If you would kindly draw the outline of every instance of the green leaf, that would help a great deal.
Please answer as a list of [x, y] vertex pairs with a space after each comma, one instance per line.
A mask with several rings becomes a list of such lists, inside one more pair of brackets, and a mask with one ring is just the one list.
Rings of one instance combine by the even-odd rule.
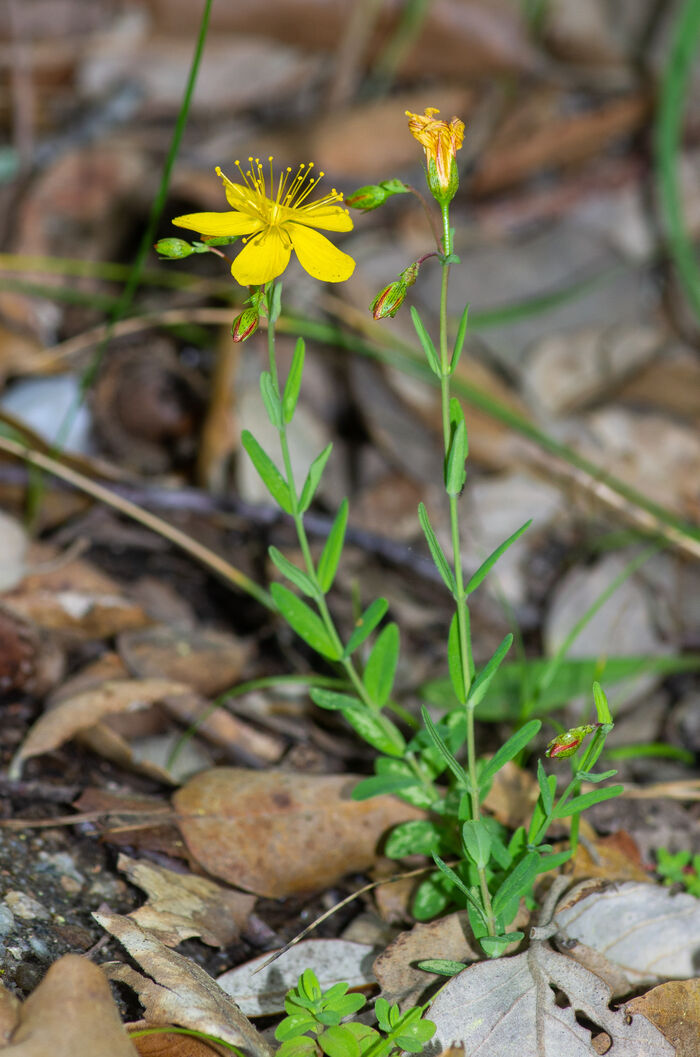
[[440, 870], [465, 896], [468, 902], [485, 925], [487, 920], [485, 911], [478, 895], [478, 890], [472, 890], [467, 887], [462, 880], [437, 854], [433, 853], [433, 859]]
[[348, 516], [348, 501], [345, 497], [341, 503], [318, 562], [317, 571], [318, 582], [324, 594], [330, 590], [336, 573], [343, 547]]
[[512, 943], [521, 941], [524, 937], [524, 932], [517, 931], [499, 936], [484, 936], [479, 941], [482, 948], [489, 958], [495, 958], [501, 957], [505, 952], [506, 948]]
[[373, 601], [367, 608], [358, 620], [343, 653], [343, 658], [347, 658], [365, 641], [382, 619], [388, 608], [388, 604], [385, 598], [380, 598]]
[[426, 730], [433, 743], [444, 760], [446, 764], [454, 774], [459, 784], [462, 788], [466, 789], [468, 784], [468, 777], [463, 768], [449, 749], [439, 733], [432, 719], [425, 706], [422, 706], [421, 711]]
[[281, 429], [283, 425], [282, 414], [282, 408], [280, 399], [271, 375], [268, 371], [264, 371], [260, 377], [260, 388], [262, 399], [271, 423], [276, 429]]
[[370, 697], [378, 707], [382, 707], [388, 699], [393, 685], [399, 653], [399, 629], [395, 623], [389, 623], [379, 634], [368, 659], [363, 675], [363, 681]]
[[245, 429], [241, 435], [242, 443], [263, 482], [272, 496], [284, 512], [293, 514], [293, 504], [288, 486], [276, 466], [249, 431]]
[[360, 1057], [360, 1047], [356, 1036], [344, 1026], [340, 1025], [329, 1028], [318, 1037], [318, 1045], [328, 1057]]
[[279, 611], [297, 634], [315, 650], [323, 656], [330, 660], [340, 660], [341, 652], [332, 641], [320, 617], [305, 603], [282, 584], [274, 583], [269, 590]]
[[540, 720], [531, 720], [509, 738], [497, 751], [484, 767], [479, 778], [479, 788], [484, 788], [498, 771], [508, 762], [517, 756], [524, 747], [536, 736], [542, 725]]
[[528, 528], [532, 522], [531, 518], [506, 540], [497, 547], [485, 560], [479, 567], [468, 582], [465, 588], [465, 593], [468, 595], [478, 587], [502, 555]]
[[460, 704], [464, 704], [467, 699], [459, 634], [459, 619], [456, 612], [452, 617], [448, 637], [448, 665], [451, 683], [455, 694]]
[[[551, 814], [553, 805], [553, 793], [556, 786], [556, 776], [547, 776], [542, 763], [541, 759], [538, 759], [537, 770], [537, 775], [544, 813], [548, 818]], [[554, 782], [549, 781], [554, 777]]]
[[276, 1052], [276, 1057], [315, 1057], [316, 1051], [316, 1041], [307, 1035], [302, 1035], [298, 1037], [284, 1041]]
[[461, 356], [467, 329], [468, 322], [469, 304], [467, 304], [464, 309], [459, 324], [453, 352], [450, 364], [450, 373], [454, 372]]
[[612, 777], [618, 773], [616, 769], [612, 769], [605, 772], [598, 773], [594, 772], [581, 770], [576, 772], [576, 777], [577, 781], [586, 782], [591, 782], [595, 784], [599, 783]]
[[316, 458], [312, 463], [309, 469], [299, 500], [299, 512], [304, 513], [310, 505], [317, 489], [327, 461], [332, 451], [332, 444], [329, 444]]
[[415, 306], [411, 306], [410, 311], [415, 330], [422, 346], [430, 367], [433, 372], [437, 377], [441, 377], [442, 373], [439, 359], [434, 345], [425, 327]]
[[620, 795], [624, 790], [624, 785], [616, 785], [600, 790], [594, 790], [587, 793], [574, 797], [563, 805], [556, 805], [553, 814], [554, 819], [567, 817], [575, 813], [579, 813], [584, 811], [595, 804], [602, 802]]
[[434, 562], [451, 594], [454, 595], [456, 591], [454, 576], [429, 520], [425, 505], [421, 502], [418, 508], [418, 517]]
[[367, 708], [358, 697], [321, 688], [312, 687], [309, 692], [311, 698], [314, 703], [324, 709], [344, 712], [358, 707], [363, 708]]
[[495, 652], [473, 682], [470, 688], [466, 704], [473, 709], [477, 707], [485, 695], [513, 641], [513, 636], [510, 632], [504, 638]]
[[418, 786], [418, 780], [407, 775], [389, 774], [377, 775], [362, 780], [353, 788], [351, 799], [359, 801], [383, 794], [394, 794]]
[[321, 998], [322, 994], [320, 983], [315, 973], [312, 969], [305, 969], [298, 979], [297, 987], [299, 991], [303, 996], [312, 1001], [316, 1001]]
[[466, 429], [463, 417], [455, 427], [452, 437], [446, 463], [445, 478], [445, 489], [448, 495], [455, 496], [460, 494], [464, 485], [466, 477], [465, 464], [467, 448]]
[[435, 824], [427, 820], [416, 819], [395, 825], [385, 843], [384, 854], [390, 859], [399, 859], [409, 855], [429, 855], [440, 846], [440, 832]]
[[612, 724], [613, 720], [608, 703], [607, 698], [598, 681], [593, 682], [593, 691], [594, 701], [596, 708], [598, 722], [605, 724]]
[[277, 1026], [275, 1030], [275, 1038], [279, 1041], [283, 1041], [302, 1035], [307, 1031], [312, 1029], [316, 1024], [316, 1018], [309, 1012], [302, 1012], [284, 1018]]
[[455, 976], [465, 968], [467, 967], [466, 963], [462, 963], [445, 959], [430, 959], [417, 962], [417, 967], [425, 971], [449, 977]]
[[414, 895], [411, 908], [414, 916], [418, 921], [427, 921], [444, 911], [450, 903], [450, 898], [445, 889], [444, 883], [438, 874], [438, 878], [429, 878], [422, 882], [417, 888]]
[[487, 827], [482, 820], [471, 820], [464, 823], [462, 829], [462, 836], [465, 849], [468, 855], [478, 868], [486, 868], [491, 858], [491, 839]]
[[404, 756], [406, 745], [403, 736], [396, 726], [384, 715], [372, 712], [364, 705], [360, 709], [352, 710], [344, 710], [345, 719], [364, 740], [375, 748], [389, 756], [400, 757]]
[[280, 316], [281, 310], [282, 282], [274, 280], [268, 285], [266, 289], [269, 321], [274, 325]]
[[290, 561], [274, 546], [268, 547], [268, 553], [271, 559], [280, 572], [299, 588], [303, 593], [310, 597], [316, 596], [316, 589], [310, 577], [302, 570]]
[[495, 914], [499, 915], [507, 909], [509, 905], [517, 901], [531, 890], [537, 871], [539, 856], [536, 851], [529, 851], [517, 864], [507, 876], [494, 895], [492, 902], [492, 907]]
[[286, 381], [282, 398], [282, 415], [284, 422], [288, 424], [293, 418], [299, 394], [304, 363], [305, 353], [305, 343], [302, 337], [297, 340], [289, 373]]

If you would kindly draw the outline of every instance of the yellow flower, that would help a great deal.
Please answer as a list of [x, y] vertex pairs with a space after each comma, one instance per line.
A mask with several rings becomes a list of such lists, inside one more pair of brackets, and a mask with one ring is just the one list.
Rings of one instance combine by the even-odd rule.
[[462, 146], [465, 126], [461, 120], [455, 117], [448, 123], [433, 116], [439, 113], [438, 108], [426, 108], [424, 115], [419, 115], [406, 111], [409, 121], [409, 131], [424, 148], [428, 170], [428, 184], [433, 195], [442, 205], [452, 200], [458, 186], [458, 172], [456, 162], [456, 153]]
[[312, 163], [300, 166], [294, 178], [289, 167], [280, 177], [275, 188], [271, 157], [268, 182], [260, 160], [249, 158], [250, 166], [246, 173], [236, 161], [243, 183], [232, 183], [217, 166], [216, 171], [223, 181], [226, 197], [233, 211], [193, 213], [175, 218], [173, 224], [197, 231], [204, 236], [243, 236], [244, 246], [233, 262], [231, 270], [234, 279], [243, 286], [261, 285], [280, 275], [286, 268], [293, 248], [304, 269], [315, 278], [332, 283], [349, 279], [356, 263], [350, 256], [337, 249], [328, 239], [313, 228], [342, 232], [353, 229], [353, 222], [347, 210], [336, 204], [342, 201], [342, 195], [334, 189], [324, 197], [311, 202], [307, 200], [323, 175], [314, 178], [311, 174]]

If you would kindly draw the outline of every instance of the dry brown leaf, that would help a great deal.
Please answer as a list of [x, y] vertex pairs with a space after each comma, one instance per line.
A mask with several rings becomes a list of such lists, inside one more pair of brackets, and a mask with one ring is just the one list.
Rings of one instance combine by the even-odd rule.
[[118, 868], [126, 873], [130, 881], [149, 895], [146, 904], [128, 915], [168, 946], [177, 946], [182, 940], [196, 936], [209, 945], [224, 947], [235, 941], [246, 923], [256, 901], [256, 897], [245, 893], [233, 891], [205, 878], [186, 873], [178, 873], [147, 861], [139, 862], [122, 854], [117, 861]]
[[81, 814], [97, 821], [101, 840], [118, 847], [127, 846], [131, 851], [140, 850], [156, 851], [175, 859], [187, 859], [187, 851], [174, 819], [174, 814], [168, 802], [160, 798], [129, 794], [121, 794], [89, 786], [72, 806]]
[[500, 823], [513, 830], [522, 825], [527, 825], [531, 816], [533, 808], [539, 796], [539, 787], [536, 779], [530, 772], [519, 767], [513, 761], [509, 761], [495, 774], [490, 790], [484, 801], [484, 806]]
[[52, 965], [38, 987], [20, 1007], [18, 1023], [10, 1042], [1, 1052], [7, 1057], [88, 1057], [135, 1057], [135, 1051], [123, 1027], [107, 981], [99, 968], [82, 956], [68, 954]]
[[128, 1026], [129, 1036], [140, 1057], [212, 1057], [217, 1054], [221, 1057], [231, 1057], [231, 1051], [229, 1047], [216, 1046], [194, 1037], [173, 1031], [160, 1030], [151, 1034], [135, 1037], [134, 1032], [151, 1026], [145, 1022]]
[[254, 764], [278, 762], [286, 750], [288, 741], [273, 734], [261, 731], [230, 713], [224, 708], [211, 709], [211, 703], [195, 694], [164, 698], [163, 704], [169, 713], [188, 725], [197, 723], [197, 734], [214, 744], [226, 748], [236, 761]]
[[699, 1051], [700, 1029], [700, 977], [681, 981], [671, 981], [660, 985], [643, 995], [636, 997], [626, 1004], [625, 1009], [629, 1015], [641, 1014], [654, 1024], [676, 1049], [675, 1057], [697, 1057]]
[[69, 740], [76, 734], [96, 725], [101, 718], [119, 712], [142, 709], [170, 694], [175, 695], [188, 689], [181, 684], [162, 679], [126, 680], [109, 680], [92, 690], [88, 690], [62, 702], [39, 718], [30, 730], [25, 740], [13, 759], [10, 770], [11, 776], [18, 778], [24, 761], [30, 757], [51, 751]]
[[436, 980], [435, 975], [415, 967], [418, 961], [437, 958], [467, 963], [481, 959], [483, 955], [474, 939], [466, 911], [459, 911], [432, 922], [415, 924], [412, 929], [400, 933], [376, 959], [373, 968], [383, 996], [391, 1003], [399, 1003], [402, 1008], [420, 1003], [426, 989], [433, 986]]
[[7, 693], [12, 691], [30, 693], [38, 697], [42, 696], [61, 679], [65, 669], [65, 655], [58, 647], [49, 633], [36, 627], [32, 623], [9, 611], [0, 605], [0, 692]]
[[171, 950], [129, 918], [108, 912], [96, 912], [93, 916], [103, 928], [117, 938], [133, 958], [152, 979], [146, 978], [129, 966], [119, 963], [110, 963], [102, 967], [110, 978], [124, 982], [137, 992], [147, 1020], [154, 1024], [174, 1024], [215, 1036], [234, 1046], [242, 1046], [258, 1057], [271, 1057], [271, 1050], [247, 1018], [211, 977], [193, 961]]
[[351, 801], [350, 794], [359, 777], [352, 775], [305, 775], [273, 769], [262, 772], [233, 768], [217, 768], [197, 775], [173, 796], [181, 832], [194, 859], [211, 874], [257, 894], [277, 898], [324, 889], [349, 872], [367, 869], [376, 858], [378, 842], [391, 826], [408, 819], [422, 817], [422, 812], [390, 796], [380, 796], [364, 801]]
[[7, 1045], [15, 1028], [19, 1018], [20, 1002], [16, 995], [15, 995], [0, 984], [0, 1049]]
[[572, 865], [572, 879], [597, 878], [613, 881], [634, 881], [649, 882], [651, 879], [642, 862], [641, 853], [634, 839], [625, 830], [620, 830], [608, 836], [579, 843]]

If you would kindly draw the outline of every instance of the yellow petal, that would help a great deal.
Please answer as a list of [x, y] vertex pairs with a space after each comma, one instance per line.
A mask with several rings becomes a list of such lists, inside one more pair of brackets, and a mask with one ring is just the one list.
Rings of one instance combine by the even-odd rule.
[[314, 227], [340, 232], [345, 232], [353, 229], [353, 220], [347, 209], [337, 206], [322, 206], [316, 209], [312, 205], [305, 208], [287, 208], [285, 220]]
[[339, 282], [347, 280], [354, 272], [355, 262], [351, 257], [338, 249], [323, 235], [304, 225], [293, 223], [285, 226], [291, 237], [293, 247], [302, 266], [313, 278], [329, 282]]
[[291, 253], [291, 245], [282, 236], [277, 228], [271, 228], [249, 241], [234, 260], [231, 270], [233, 278], [243, 286], [261, 285], [280, 275], [287, 266]]
[[229, 203], [234, 209], [256, 215], [255, 204], [255, 199], [250, 190], [245, 185], [233, 182], [217, 167], [216, 171], [222, 181], [227, 199]]
[[260, 229], [261, 225], [260, 221], [256, 218], [236, 212], [204, 212], [185, 215], [174, 218], [172, 222], [174, 225], [191, 229], [204, 235], [219, 236], [236, 236], [252, 234]]

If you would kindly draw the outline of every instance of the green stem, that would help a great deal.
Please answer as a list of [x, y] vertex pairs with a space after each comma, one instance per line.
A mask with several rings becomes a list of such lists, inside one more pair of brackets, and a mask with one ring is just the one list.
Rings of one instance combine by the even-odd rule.
[[[449, 502], [451, 535], [459, 650], [464, 683], [463, 690], [466, 705], [467, 743], [467, 763], [472, 820], [479, 821], [481, 813], [476, 760], [474, 710], [467, 702], [473, 674], [473, 662], [469, 613], [464, 585], [461, 550], [458, 496], [449, 494]], [[444, 448], [447, 461], [451, 440], [450, 417], [450, 379], [452, 370], [448, 350], [447, 319], [447, 297], [450, 265], [443, 260], [440, 303], [440, 330], [439, 341], [441, 372], [441, 399]], [[495, 935], [496, 927], [486, 875], [485, 867], [478, 867], [479, 884], [489, 935]], [[448, 259], [452, 252], [452, 236], [449, 220], [449, 203], [441, 205], [443, 232], [443, 242], [444, 256]]]

